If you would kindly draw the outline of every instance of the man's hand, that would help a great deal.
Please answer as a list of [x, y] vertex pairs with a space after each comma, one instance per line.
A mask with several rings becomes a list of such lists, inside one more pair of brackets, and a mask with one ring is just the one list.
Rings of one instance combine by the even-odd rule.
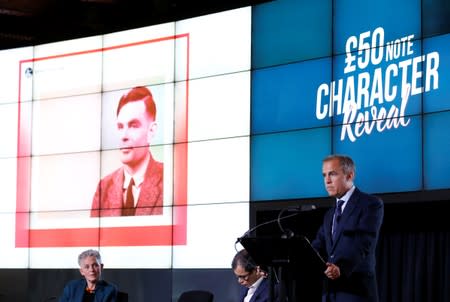
[[326, 269], [324, 273], [329, 279], [334, 280], [340, 277], [340, 271], [339, 267], [332, 263], [326, 263], [327, 268]]

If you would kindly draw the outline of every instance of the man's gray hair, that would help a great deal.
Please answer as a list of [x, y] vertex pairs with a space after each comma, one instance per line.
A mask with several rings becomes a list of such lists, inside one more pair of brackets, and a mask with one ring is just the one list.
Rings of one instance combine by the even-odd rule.
[[323, 162], [331, 161], [332, 160], [337, 159], [345, 175], [347, 175], [352, 172], [354, 173], [356, 172], [356, 168], [354, 162], [350, 156], [338, 154], [334, 154], [328, 156], [323, 159]]

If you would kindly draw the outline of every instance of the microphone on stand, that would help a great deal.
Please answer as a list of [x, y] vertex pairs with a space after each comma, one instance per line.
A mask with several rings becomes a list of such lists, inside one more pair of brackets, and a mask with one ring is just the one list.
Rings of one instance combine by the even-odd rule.
[[291, 230], [283, 227], [281, 221], [286, 218], [288, 218], [293, 216], [295, 215], [282, 216], [286, 212], [296, 212], [295, 216], [296, 215], [301, 212], [306, 212], [311, 211], [317, 209], [317, 207], [313, 204], [309, 204], [307, 205], [303, 205], [295, 207], [291, 207], [283, 209], [280, 211], [277, 219], [278, 226], [282, 234], [283, 235], [281, 235], [283, 239], [287, 239], [291, 238], [295, 236], [295, 233]]
[[[282, 214], [287, 211], [291, 211], [294, 210], [300, 212], [304, 212], [311, 211], [316, 209], [318, 208], [314, 205], [303, 205], [292, 210], [288, 208], [281, 210], [278, 216], [278, 225], [282, 233], [281, 238], [286, 239], [293, 238], [296, 234], [291, 230], [282, 226], [281, 221], [283, 219], [286, 217], [290, 217], [292, 215], [282, 217]], [[316, 255], [320, 261], [324, 264], [326, 264], [326, 262], [320, 254], [312, 245], [310, 241], [306, 236], [302, 235], [303, 238]]]
[[[287, 231], [281, 226], [281, 221], [288, 218], [293, 217], [297, 215], [301, 212], [305, 212], [314, 210], [318, 207], [312, 204], [308, 204], [310, 205], [304, 205], [292, 207], [285, 208], [280, 211], [277, 218], [272, 220], [267, 221], [259, 224], [248, 230], [240, 237], [238, 237], [235, 243], [236, 244], [242, 240], [243, 238], [247, 238], [248, 237], [256, 230], [263, 226], [273, 223], [278, 223], [278, 225], [280, 229], [283, 233]], [[291, 214], [285, 216], [281, 216], [286, 212], [291, 212]], [[291, 230], [292, 234], [294, 233]]]
[[[235, 243], [241, 242], [240, 241], [244, 238], [246, 238], [250, 236], [252, 232], [253, 232], [259, 228], [266, 225], [277, 222], [278, 221], [278, 217], [277, 219], [270, 220], [257, 225], [255, 227], [251, 228], [244, 233], [241, 237], [238, 237]], [[285, 218], [290, 217], [297, 215], [297, 213], [296, 213], [285, 217]]]

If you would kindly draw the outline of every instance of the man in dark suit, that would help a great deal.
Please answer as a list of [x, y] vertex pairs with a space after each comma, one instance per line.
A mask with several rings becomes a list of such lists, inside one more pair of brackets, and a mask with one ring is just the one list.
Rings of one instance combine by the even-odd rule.
[[157, 127], [156, 120], [156, 107], [150, 90], [145, 87], [139, 86], [133, 88], [121, 97], [117, 109], [117, 125], [120, 136], [120, 156], [123, 166], [103, 178], [99, 183], [93, 199], [91, 213], [91, 217], [106, 216], [125, 216], [162, 214], [163, 196], [163, 164], [155, 160], [149, 149], [150, 143], [156, 132]]
[[267, 273], [262, 270], [253, 260], [244, 248], [235, 255], [232, 261], [232, 269], [240, 285], [243, 285], [238, 302], [268, 302], [270, 294], [270, 284], [267, 278]]
[[384, 209], [382, 201], [378, 197], [361, 192], [354, 186], [355, 170], [354, 162], [350, 157], [342, 155], [330, 155], [323, 160], [322, 172], [326, 189], [329, 195], [335, 198], [337, 204], [325, 214], [323, 224], [319, 229], [316, 237], [312, 243], [313, 247], [327, 259], [324, 282], [322, 302], [378, 302], [378, 297], [375, 267], [376, 263], [375, 256], [375, 251], [383, 218]]

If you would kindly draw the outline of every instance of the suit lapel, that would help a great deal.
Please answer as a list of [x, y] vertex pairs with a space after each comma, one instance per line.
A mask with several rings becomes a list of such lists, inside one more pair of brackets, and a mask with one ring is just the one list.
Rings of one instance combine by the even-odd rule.
[[118, 171], [118, 173], [115, 173], [112, 186], [113, 190], [111, 194], [113, 195], [108, 197], [111, 203], [110, 208], [114, 209], [118, 209], [121, 211], [123, 204], [123, 193], [124, 173], [124, 169], [122, 166]]
[[157, 201], [157, 196], [159, 193], [158, 183], [159, 179], [155, 176], [157, 175], [156, 166], [152, 157], [151, 157], [146, 170], [144, 180], [142, 184], [139, 197], [137, 203], [137, 207], [154, 207]]
[[252, 302], [257, 301], [257, 299], [261, 293], [265, 291], [268, 284], [267, 279], [264, 279], [261, 283], [256, 289], [256, 290], [253, 295], [249, 302]]
[[326, 228], [324, 231], [325, 231], [326, 237], [325, 235], [327, 247], [329, 247], [328, 250], [332, 250], [331, 249], [333, 245], [331, 230], [332, 232], [332, 227], [334, 211], [335, 208], [333, 206], [333, 208], [329, 210], [326, 214], [325, 220], [325, 224], [324, 224]]
[[162, 208], [163, 204], [163, 168], [162, 163], [155, 161], [152, 155], [147, 167], [145, 176], [144, 181], [141, 186], [140, 194], [137, 202], [136, 209], [136, 215], [151, 215], [162, 214], [163, 210]]
[[[334, 249], [341, 236], [343, 228], [346, 223], [347, 219], [355, 209], [357, 205], [360, 194], [359, 195], [359, 191], [356, 187], [355, 190], [346, 204], [339, 223], [335, 231], [336, 231], [336, 238], [332, 243], [332, 248]], [[334, 207], [333, 209], [333, 213], [331, 217], [330, 228], [330, 234], [331, 234], [331, 226], [333, 218], [334, 212]], [[330, 235], [330, 239], [331, 239], [331, 235]]]
[[239, 301], [242, 301], [240, 302], [244, 301], [245, 296], [247, 295], [248, 289], [249, 288], [243, 287], [241, 291], [240, 292], [240, 297]]

